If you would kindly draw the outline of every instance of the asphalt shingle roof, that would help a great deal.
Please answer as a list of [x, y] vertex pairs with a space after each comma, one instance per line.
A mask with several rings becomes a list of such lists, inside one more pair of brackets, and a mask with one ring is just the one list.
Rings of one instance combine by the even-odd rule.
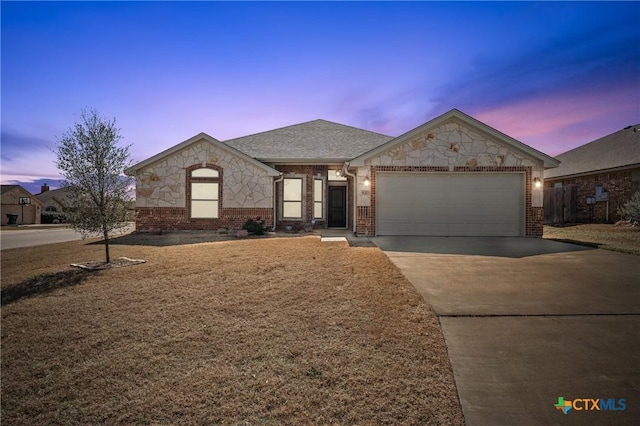
[[46, 202], [55, 197], [59, 202], [63, 203], [67, 202], [68, 193], [68, 189], [63, 187], [64, 188], [60, 188], [46, 191], [36, 195], [37, 198], [44, 202]]
[[225, 141], [226, 144], [252, 157], [262, 161], [277, 160], [311, 160], [316, 159], [321, 161], [334, 160], [346, 161], [362, 154], [392, 139], [393, 137], [340, 124], [318, 119], [316, 120]]
[[640, 123], [621, 130], [554, 157], [562, 163], [557, 168], [545, 170], [545, 179], [582, 174], [640, 164]]
[[1, 185], [0, 189], [0, 193], [4, 194], [6, 192], [11, 190], [15, 188], [20, 188], [20, 186], [18, 185]]

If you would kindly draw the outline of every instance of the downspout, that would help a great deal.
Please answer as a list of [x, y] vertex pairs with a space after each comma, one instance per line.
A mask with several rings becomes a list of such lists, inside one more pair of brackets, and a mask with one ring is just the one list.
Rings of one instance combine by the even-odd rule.
[[277, 183], [282, 182], [284, 178], [284, 174], [280, 172], [280, 175], [278, 179], [274, 180], [273, 187], [273, 224], [272, 231], [274, 231], [274, 233], [276, 229], [277, 213]]
[[343, 166], [342, 173], [345, 175], [353, 178], [353, 217], [352, 221], [353, 233], [356, 234], [357, 209], [357, 184], [356, 175], [348, 172], [348, 168], [351, 163], [347, 162]]

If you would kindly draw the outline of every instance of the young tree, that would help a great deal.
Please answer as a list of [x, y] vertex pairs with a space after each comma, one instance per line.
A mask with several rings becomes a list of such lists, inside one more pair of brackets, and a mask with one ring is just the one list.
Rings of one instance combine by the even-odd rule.
[[115, 127], [115, 119], [110, 120], [100, 117], [94, 109], [82, 110], [79, 121], [71, 127], [58, 139], [58, 143], [54, 151], [56, 155], [55, 163], [65, 179], [63, 186], [69, 190], [68, 222], [85, 237], [100, 232], [104, 238], [106, 263], [110, 263], [109, 244], [109, 233], [124, 228], [128, 209], [132, 201], [130, 190], [132, 179], [124, 175], [123, 170], [130, 165], [129, 154], [129, 146], [116, 146], [121, 139], [120, 130]]

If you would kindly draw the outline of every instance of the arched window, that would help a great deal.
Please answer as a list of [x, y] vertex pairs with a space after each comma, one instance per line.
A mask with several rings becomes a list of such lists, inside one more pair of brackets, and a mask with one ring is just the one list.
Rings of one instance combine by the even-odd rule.
[[207, 168], [198, 168], [191, 171], [190, 179], [191, 199], [191, 218], [219, 218], [219, 195], [220, 175], [218, 170]]

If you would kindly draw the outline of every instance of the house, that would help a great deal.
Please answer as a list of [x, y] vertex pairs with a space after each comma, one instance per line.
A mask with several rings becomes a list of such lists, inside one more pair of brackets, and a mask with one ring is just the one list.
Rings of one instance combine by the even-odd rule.
[[50, 188], [46, 183], [41, 186], [41, 192], [35, 196], [43, 203], [41, 221], [43, 223], [63, 223], [67, 221], [65, 213], [71, 204], [69, 197], [69, 190], [64, 187], [52, 190]]
[[49, 185], [45, 184], [41, 186], [41, 192], [35, 195], [42, 203], [43, 212], [62, 212], [66, 207], [69, 203], [67, 197], [68, 190], [65, 188], [60, 188], [51, 190]]
[[40, 216], [42, 203], [32, 194], [19, 185], [1, 185], [1, 225], [14, 224], [20, 225], [27, 224], [40, 224]]
[[618, 208], [625, 204], [640, 187], [640, 124], [634, 126], [630, 126], [559, 155], [555, 158], [561, 162], [558, 168], [545, 170], [545, 198], [546, 222], [556, 223], [567, 222], [614, 222], [620, 219]]
[[127, 169], [126, 173], [136, 178], [136, 228], [198, 229], [239, 228], [249, 218], [259, 216], [270, 226], [332, 228], [348, 229], [359, 235], [542, 236], [543, 209], [541, 184], [545, 168], [557, 167], [558, 161], [454, 109], [396, 138], [323, 120], [317, 120], [221, 142], [203, 132]]

